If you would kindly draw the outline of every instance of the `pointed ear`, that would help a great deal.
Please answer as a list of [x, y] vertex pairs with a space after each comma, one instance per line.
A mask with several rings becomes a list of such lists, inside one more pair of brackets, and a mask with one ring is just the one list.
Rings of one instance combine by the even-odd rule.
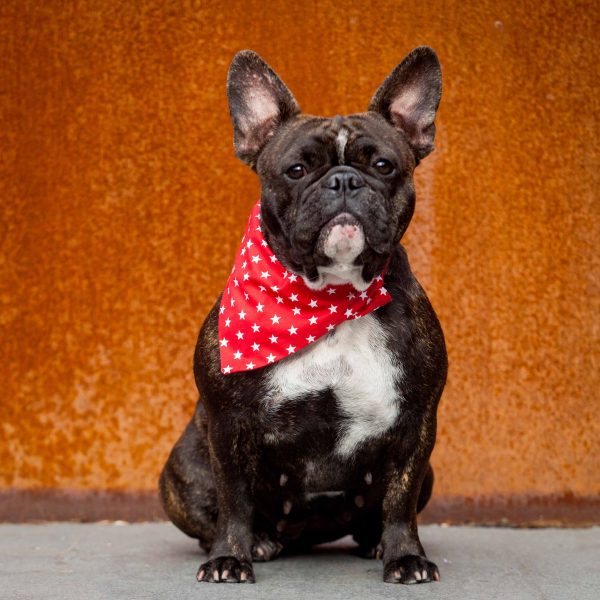
[[405, 135], [413, 150], [418, 161], [431, 152], [434, 148], [435, 126], [434, 120], [441, 96], [441, 68], [436, 53], [426, 45], [413, 50], [396, 67], [379, 88], [370, 103], [369, 110], [379, 113]]
[[265, 144], [281, 124], [300, 112], [300, 108], [290, 91], [276, 74], [257, 53], [246, 50], [235, 55], [229, 70], [227, 88], [230, 112], [234, 128], [234, 146], [236, 156], [254, 168], [259, 154]]

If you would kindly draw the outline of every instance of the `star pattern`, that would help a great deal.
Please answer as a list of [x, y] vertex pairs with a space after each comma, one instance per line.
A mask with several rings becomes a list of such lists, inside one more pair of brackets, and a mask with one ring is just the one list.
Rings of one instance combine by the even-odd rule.
[[392, 298], [385, 287], [383, 274], [376, 277], [366, 291], [358, 293], [350, 284], [333, 286], [317, 291], [308, 288], [301, 277], [286, 270], [266, 242], [260, 228], [260, 202], [253, 209], [219, 307], [219, 345], [222, 373], [227, 374], [257, 369], [286, 358], [331, 332], [338, 325], [345, 321], [362, 317], [389, 302]]

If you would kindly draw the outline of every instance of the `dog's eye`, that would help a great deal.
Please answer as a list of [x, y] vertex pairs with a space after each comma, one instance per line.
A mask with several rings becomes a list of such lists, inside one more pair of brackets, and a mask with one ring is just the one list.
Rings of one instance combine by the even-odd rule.
[[385, 159], [381, 158], [375, 161], [373, 165], [381, 174], [386, 175], [393, 173], [394, 168], [393, 164], [389, 161]]
[[292, 179], [297, 180], [303, 177], [307, 174], [306, 168], [301, 164], [295, 164], [288, 168], [286, 172], [287, 176]]

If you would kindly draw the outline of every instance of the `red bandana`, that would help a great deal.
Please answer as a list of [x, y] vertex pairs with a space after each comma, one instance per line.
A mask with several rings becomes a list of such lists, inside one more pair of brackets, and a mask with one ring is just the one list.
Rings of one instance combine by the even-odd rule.
[[300, 276], [286, 270], [274, 254], [261, 233], [259, 201], [252, 210], [247, 228], [221, 300], [219, 319], [219, 337], [221, 360], [221, 370], [225, 374], [256, 369], [283, 359], [322, 337], [344, 321], [361, 317], [389, 302], [392, 298], [383, 285], [383, 275], [378, 276], [365, 291], [359, 292], [350, 284], [330, 286], [318, 291], [311, 290]]

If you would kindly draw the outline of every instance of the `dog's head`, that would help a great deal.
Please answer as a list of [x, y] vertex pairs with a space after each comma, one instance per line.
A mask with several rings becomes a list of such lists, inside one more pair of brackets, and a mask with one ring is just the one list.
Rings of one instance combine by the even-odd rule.
[[415, 199], [413, 172], [419, 161], [433, 150], [435, 127], [434, 121], [441, 94], [441, 70], [436, 54], [430, 47], [419, 47], [412, 51], [392, 72], [375, 93], [367, 112], [330, 118], [304, 115], [290, 91], [270, 67], [253, 51], [237, 53], [231, 65], [228, 80], [228, 98], [234, 129], [235, 154], [258, 173], [262, 185], [261, 204], [263, 231], [274, 252], [286, 267], [302, 276], [310, 288], [319, 289], [328, 284], [352, 283], [358, 290], [364, 290], [383, 269], [395, 245], [399, 242], [413, 214]]

